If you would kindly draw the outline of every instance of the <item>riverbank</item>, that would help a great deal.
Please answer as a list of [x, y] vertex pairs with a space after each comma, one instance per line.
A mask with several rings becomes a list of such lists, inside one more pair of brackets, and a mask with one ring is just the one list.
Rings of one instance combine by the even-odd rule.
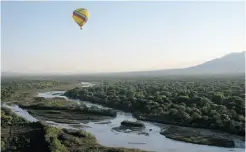
[[[76, 88], [69, 90], [64, 93], [65, 96], [74, 99], [78, 99], [82, 101], [89, 101], [93, 103], [103, 105], [115, 109], [130, 112], [138, 119], [167, 124], [173, 124], [181, 126], [186, 126], [198, 128], [212, 129], [245, 137], [245, 117], [244, 110], [245, 104], [243, 99], [239, 93], [238, 96], [229, 94], [227, 89], [223, 88], [223, 85], [227, 85], [231, 83], [238, 83], [238, 80], [229, 80], [225, 83], [219, 83], [216, 81], [209, 79], [202, 82], [198, 82], [197, 86], [192, 85], [197, 81], [191, 82], [182, 81], [178, 80], [174, 82], [170, 81], [161, 81], [157, 83], [156, 81], [141, 81], [121, 81], [111, 84], [107, 83], [88, 88]], [[223, 100], [222, 102], [216, 100], [222, 100], [220, 92], [208, 92], [210, 84], [218, 88], [225, 89], [224, 92], [228, 94]], [[186, 92], [193, 92], [186, 95], [180, 95], [178, 94], [186, 89]], [[198, 93], [200, 87], [207, 91]], [[172, 88], [164, 91], [162, 88]], [[232, 105], [227, 104], [231, 102]], [[185, 89], [180, 88], [185, 87]]]
[[[239, 146], [236, 142], [234, 145], [235, 140], [233, 139], [237, 139], [236, 141], [240, 140], [241, 142], [245, 142], [244, 136], [239, 136], [235, 134], [232, 134], [224, 132], [220, 130], [211, 130], [211, 131], [205, 127], [201, 127], [201, 125], [193, 125], [194, 129], [193, 127], [192, 129], [203, 133], [199, 135], [200, 136], [196, 138], [197, 134], [194, 134], [194, 132], [187, 132], [187, 134], [183, 135], [182, 133], [178, 131], [178, 128], [176, 131], [172, 130], [173, 136], [169, 134], [165, 134], [166, 135], [165, 137], [179, 141], [181, 141], [198, 144], [205, 145], [209, 145], [223, 147], [228, 147], [232, 148], [236, 147], [240, 147], [243, 145], [239, 144]], [[157, 116], [150, 117], [150, 115], [142, 114], [138, 111], [134, 111], [133, 114], [134, 117], [139, 120], [152, 122], [155, 123], [160, 123], [164, 124], [175, 125], [180, 128], [184, 127], [191, 127], [191, 125], [180, 122], [178, 124], [177, 121], [173, 121], [173, 118], [167, 117], [165, 120], [163, 117]], [[121, 127], [123, 126], [113, 127], [114, 130], [122, 132], [132, 132], [127, 128]], [[119, 110], [122, 110], [126, 112], [131, 112], [131, 110], [130, 109], [120, 108], [115, 105], [105, 104], [111, 108], [115, 108]], [[93, 100], [92, 103], [97, 103], [106, 106], [103, 103], [95, 100]], [[70, 98], [69, 94], [72, 95], [69, 93], [65, 93], [65, 95]], [[149, 135], [149, 133], [145, 131], [144, 130], [144, 134]], [[164, 133], [160, 131], [160, 134], [164, 136], [164, 134]], [[211, 136], [210, 132], [213, 132], [213, 136]], [[82, 99], [81, 96], [79, 97], [80, 101]], [[86, 98], [86, 102], [90, 99]]]
[[1, 112], [1, 151], [5, 152], [12, 151], [48, 151], [47, 147], [45, 146], [44, 139], [44, 133], [41, 124], [36, 122], [32, 123], [27, 121], [23, 118], [18, 116], [9, 109], [7, 108], [2, 107]]
[[69, 151], [84, 152], [90, 151], [97, 152], [144, 152], [144, 151], [136, 149], [116, 148], [103, 146], [97, 143], [95, 136], [82, 130], [62, 129], [45, 125], [40, 122], [33, 122], [31, 123], [20, 117], [19, 117], [8, 109], [6, 108], [2, 108], [1, 115], [2, 130], [1, 139], [1, 151], [5, 152], [10, 151], [26, 151], [24, 152], [32, 151], [53, 152], [57, 151], [62, 152], [71, 152]]
[[[173, 122], [168, 121], [166, 122], [160, 121], [153, 119], [147, 119], [143, 117], [139, 116], [136, 116], [136, 119], [144, 121], [152, 122], [157, 123], [162, 128], [160, 132], [160, 134], [170, 139], [191, 143], [203, 145], [207, 145], [223, 147], [227, 147], [231, 148], [238, 147], [245, 147], [245, 138], [242, 136], [240, 136], [232, 134], [217, 130], [213, 130], [204, 128], [194, 127], [184, 126], [180, 126]], [[240, 141], [242, 142], [237, 142]]]
[[228, 136], [233, 136], [238, 137], [244, 140], [244, 137], [246, 136], [236, 135], [238, 134], [233, 134], [219, 130], [204, 128], [206, 127], [192, 127], [188, 125], [180, 125], [179, 123], [172, 121], [169, 119], [161, 119], [158, 117], [149, 117], [143, 114], [142, 115], [140, 114], [134, 114], [136, 115], [132, 115], [138, 120], [145, 121], [156, 123], [165, 124], [170, 126], [174, 126], [186, 128], [190, 128], [195, 130], [206, 131], [204, 132], [209, 131], [210, 131], [214, 133], [221, 134]]
[[[238, 133], [230, 133], [222, 131], [218, 129], [210, 128], [199, 126], [192, 126], [188, 124], [180, 123], [182, 122], [173, 121], [173, 118], [171, 117], [166, 117], [166, 115], [164, 120], [162, 116], [154, 116], [148, 115], [144, 113], [141, 113], [135, 110], [135, 111], [130, 109], [120, 108], [114, 105], [107, 104], [103, 104], [94, 100], [90, 103], [101, 105], [99, 106], [107, 106], [107, 107], [128, 113], [132, 113], [132, 116], [138, 120], [151, 122], [156, 123], [166, 124], [171, 125], [175, 125], [181, 127], [190, 127], [196, 129], [201, 129], [214, 130], [212, 131], [224, 134], [229, 134], [233, 135], [243, 137], [245, 136], [242, 136], [242, 132]], [[80, 97], [81, 98], [72, 98], [72, 99], [76, 100], [78, 99], [82, 101], [85, 100], [85, 101], [89, 101], [89, 99], [84, 99]], [[67, 98], [71, 98], [66, 92], [63, 95], [67, 97]]]
[[[206, 151], [215, 152], [221, 152], [228, 151], [232, 150], [236, 152], [241, 152], [242, 148], [235, 148], [231, 149], [200, 145], [202, 146], [195, 146], [192, 144], [181, 142], [177, 142], [173, 140], [170, 140], [164, 136], [160, 134], [160, 129], [159, 125], [154, 124], [146, 122], [143, 122], [146, 127], [144, 132], [149, 132], [150, 129], [152, 129], [151, 133], [148, 136], [137, 133], [138, 132], [123, 133], [112, 131], [112, 128], [119, 126], [123, 120], [137, 121], [135, 120], [130, 113], [125, 113], [119, 111], [116, 118], [111, 119], [110, 122], [101, 124], [97, 122], [93, 123], [94, 122], [89, 122], [86, 127], [82, 124], [74, 126], [74, 124], [59, 124], [50, 122], [47, 124], [61, 128], [67, 128], [82, 129], [95, 135], [99, 143], [105, 146], [110, 147], [117, 147], [134, 148], [146, 150], [159, 152], [176, 150], [177, 151], [182, 151], [183, 147], [187, 147], [184, 149], [189, 149], [189, 152], [196, 152], [199, 150], [202, 152], [208, 152]], [[50, 92], [39, 94], [40, 97], [45, 97], [52, 98], [57, 98], [57, 95], [51, 95], [58, 92], [54, 91]], [[65, 98], [70, 102], [76, 103], [84, 103], [90, 107], [99, 106], [96, 104], [92, 104], [92, 103], [69, 99]], [[12, 110], [25, 117], [30, 118], [27, 114], [22, 114], [24, 111], [13, 106]], [[164, 144], [158, 144], [161, 140]], [[145, 143], [143, 144], [137, 144], [139, 143]], [[62, 98], [64, 96], [59, 96]], [[106, 107], [101, 107], [106, 109]]]
[[[196, 130], [203, 133], [204, 138], [209, 138], [212, 133], [215, 137], [213, 138], [220, 139], [222, 142], [223, 140], [226, 141], [228, 137], [229, 139], [230, 137], [230, 142], [231, 140], [234, 144], [234, 141], [233, 139], [238, 139], [244, 142], [244, 138], [239, 136], [223, 132], [216, 130], [212, 130], [197, 128], [193, 128], [182, 126], [176, 126], [181, 128], [183, 127], [185, 128], [189, 128], [195, 130]], [[133, 114], [133, 116], [139, 120], [152, 122], [156, 122], [166, 124], [171, 124], [178, 125], [174, 122], [170, 121], [165, 121], [165, 122], [152, 119], [146, 119], [149, 117], [141, 117], [142, 115], [138, 113], [138, 116], [137, 114]], [[188, 140], [184, 142], [186, 142], [200, 144], [206, 145], [210, 145], [224, 147], [233, 147], [234, 149], [235, 145], [233, 144], [231, 145], [230, 146], [221, 144], [220, 145], [215, 142], [210, 142], [212, 143], [206, 142], [196, 142], [188, 141]], [[114, 127], [113, 130], [128, 133], [133, 131], [129, 131], [129, 128], [121, 127], [123, 126], [117, 126], [119, 127]], [[148, 129], [144, 131], [139, 131], [138, 134], [142, 134], [143, 133], [148, 136], [150, 134]], [[171, 138], [179, 141], [182, 141], [175, 138]], [[191, 131], [190, 136], [193, 136], [192, 132]], [[162, 133], [161, 131], [158, 133]], [[236, 148], [238, 146], [237, 144]], [[164, 136], [163, 133], [162, 135]], [[111, 108], [113, 108], [112, 106]], [[117, 109], [119, 109], [118, 107]], [[129, 112], [128, 110], [127, 112]], [[150, 120], [152, 121], [149, 121]], [[151, 128], [150, 129], [151, 131]], [[178, 135], [178, 132], [177, 133]], [[207, 136], [209, 137], [206, 137]]]
[[45, 129], [45, 139], [48, 144], [49, 150], [52, 152], [60, 151], [67, 152], [73, 151], [80, 152], [130, 152], [144, 152], [144, 151], [136, 149], [116, 148], [102, 146], [98, 144], [96, 139], [93, 135], [82, 130], [62, 129], [51, 127], [46, 126]]
[[[166, 138], [165, 136], [160, 134], [162, 124], [158, 124], [149, 122], [141, 121], [147, 127], [142, 131], [148, 133], [148, 135], [143, 134], [135, 132], [124, 133], [122, 132], [113, 131], [112, 128], [120, 126], [121, 122], [125, 120], [136, 121], [130, 113], [125, 113], [121, 111], [117, 111], [117, 116], [109, 119], [111, 120], [98, 120], [98, 122], [93, 121], [89, 122], [85, 125], [83, 123], [77, 124], [66, 122], [68, 123], [62, 122], [58, 123], [52, 122], [52, 118], [48, 118], [46, 124], [50, 126], [53, 126], [61, 128], [68, 128], [77, 130], [78, 129], [82, 129], [94, 135], [99, 143], [104, 146], [109, 147], [120, 147], [141, 149], [151, 151], [161, 152], [166, 151], [183, 151], [183, 149], [189, 149], [189, 152], [198, 152], [196, 151], [205, 152], [223, 152], [228, 151], [241, 152], [243, 147], [244, 142], [239, 139], [235, 138], [234, 142], [237, 140], [239, 144], [235, 146], [238, 148], [227, 148], [210, 146], [202, 145], [196, 145], [183, 142], [180, 142]], [[97, 107], [105, 109], [111, 109], [94, 103], [75, 100], [70, 99], [62, 95], [64, 93], [63, 89], [57, 89], [61, 91], [58, 91], [47, 89], [51, 92], [46, 92], [43, 90], [38, 93], [34, 93], [39, 97], [44, 97], [36, 99], [54, 99], [58, 97], [68, 100], [70, 102], [78, 104], [84, 104], [88, 107]], [[31, 116], [24, 110], [22, 110], [16, 106], [10, 108], [20, 115], [31, 120], [37, 120]], [[57, 114], [53, 120], [59, 116], [58, 112], [55, 110], [51, 110], [49, 113]], [[30, 102], [34, 101], [32, 96], [32, 100]], [[76, 84], [80, 86], [82, 84]], [[91, 87], [92, 90], [95, 87]], [[162, 144], [159, 144], [161, 140]], [[64, 90], [70, 89], [68, 88]], [[40, 114], [41, 112], [37, 112]], [[150, 132], [148, 131], [153, 130]], [[138, 144], [143, 143], [145, 144]]]
[[16, 80], [12, 82], [4, 82], [4, 80], [3, 79], [2, 85], [1, 98], [3, 103], [17, 103], [25, 101], [25, 102], [29, 102], [33, 101], [33, 97], [37, 95], [38, 92], [46, 92], [54, 90], [67, 90], [71, 89], [75, 87], [81, 87], [81, 84], [79, 84], [76, 82], [67, 82], [51, 80]]

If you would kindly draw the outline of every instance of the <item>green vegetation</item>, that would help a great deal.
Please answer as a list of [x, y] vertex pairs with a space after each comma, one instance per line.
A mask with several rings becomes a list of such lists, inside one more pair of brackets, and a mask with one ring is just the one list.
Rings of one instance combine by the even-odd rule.
[[[6, 108], [1, 108], [1, 151], [6, 152], [10, 151], [29, 152], [39, 151], [46, 152], [70, 152], [75, 151], [80, 152], [140, 152], [140, 150], [134, 149], [115, 148], [105, 147], [98, 144], [95, 137], [88, 133], [83, 131], [76, 131], [63, 129], [47, 126], [39, 122], [31, 123], [18, 116]], [[29, 112], [35, 113], [41, 117], [53, 115], [53, 120], [64, 122], [64, 119], [77, 118], [91, 120], [99, 120], [114, 116], [117, 114], [111, 110], [103, 110], [96, 107], [87, 108], [82, 105], [79, 108], [77, 104], [58, 98], [52, 99], [46, 99], [37, 97], [33, 97], [38, 91], [63, 90], [77, 86], [73, 84], [81, 82], [78, 78], [71, 80], [71, 78], [51, 77], [42, 78], [38, 77], [23, 78], [17, 77], [19, 78], [3, 78], [1, 86], [1, 102], [16, 102], [20, 107], [27, 108]], [[60, 119], [56, 118], [61, 115]]]
[[113, 127], [112, 129], [119, 132], [126, 132], [124, 133], [136, 132], [136, 131], [140, 134], [138, 135], [143, 134], [149, 134], [141, 131], [145, 128], [145, 125], [142, 123], [138, 121], [131, 121], [125, 120], [123, 121], [122, 121], [120, 126], [116, 127]]
[[58, 122], [63, 123], [80, 123], [78, 122], [86, 123], [90, 121], [95, 121], [107, 119], [111, 118], [116, 116], [116, 111], [108, 109], [102, 109], [95, 107], [91, 107], [89, 108], [82, 104], [82, 102], [79, 106], [77, 103], [65, 100], [66, 99], [60, 98], [47, 99], [43, 98], [35, 98], [35, 100], [31, 102], [19, 103], [19, 106], [24, 109], [27, 109], [29, 113], [30, 113], [35, 117], [41, 120], [46, 120]]
[[226, 132], [244, 136], [245, 132], [245, 100], [244, 102], [245, 94], [245, 89], [244, 76], [212, 77], [179, 77], [142, 79], [115, 81], [105, 81], [98, 85], [88, 88], [75, 88], [66, 92], [65, 95], [69, 97], [89, 101], [128, 112], [132, 112], [138, 119], [179, 125], [212, 129], [221, 130]]
[[10, 151], [30, 152], [35, 151], [47, 151], [47, 150], [44, 145], [44, 141], [42, 125], [39, 123], [29, 123], [25, 120], [19, 117], [6, 108], [2, 108], [1, 111], [1, 151], [5, 152]]
[[62, 109], [66, 110], [68, 109], [75, 110], [79, 110], [80, 108], [77, 103], [68, 101], [62, 98], [58, 98], [46, 99], [42, 97], [34, 97], [34, 101], [28, 102], [26, 102], [18, 103], [20, 107], [24, 108], [39, 109], [45, 109], [64, 110]]
[[19, 117], [16, 115], [9, 109], [3, 107], [1, 110], [1, 126], [3, 127], [11, 125], [17, 123], [25, 123], [26, 121], [26, 120], [20, 117]]
[[227, 137], [221, 137], [214, 134], [208, 134], [210, 133], [203, 134], [203, 133], [196, 130], [194, 130], [190, 128], [178, 127], [172, 126], [163, 131], [159, 132], [164, 135], [168, 138], [181, 141], [193, 143], [197, 144], [201, 144], [217, 146], [224, 147], [233, 148], [235, 147], [234, 142], [233, 140]]
[[130, 127], [144, 127], [146, 126], [142, 123], [137, 121], [136, 122], [124, 120], [124, 121], [121, 122], [122, 127], [123, 126]]
[[53, 127], [49, 127], [47, 126], [44, 128], [45, 132], [45, 141], [47, 144], [50, 152], [58, 152], [56, 151], [63, 152], [68, 152], [68, 151], [67, 147], [62, 144], [58, 138], [59, 135], [62, 131], [60, 129]]
[[140, 152], [142, 151], [136, 149], [132, 149], [116, 148], [104, 147], [98, 144], [95, 137], [93, 135], [82, 130], [59, 129], [58, 128], [50, 127], [45, 126], [45, 140], [47, 144], [48, 142], [49, 151], [52, 152], [70, 152], [74, 151], [79, 152]]
[[53, 88], [59, 86], [63, 86], [67, 85], [68, 87], [69, 83], [67, 82], [58, 81], [52, 80], [31, 80], [7, 79], [6, 78], [2, 80], [1, 89], [1, 100], [4, 102], [14, 101], [18, 101], [29, 100], [33, 95], [35, 93], [39, 90], [45, 90], [43, 89]]
[[[202, 78], [187, 77], [153, 78], [141, 77], [128, 78], [98, 77], [90, 77], [90, 79], [77, 77], [75, 78], [46, 78], [44, 79], [36, 78], [32, 80], [20, 79], [2, 79], [2, 90], [1, 94], [2, 102], [15, 102], [23, 108], [28, 110], [31, 114], [41, 120], [49, 120], [59, 122], [73, 123], [89, 121], [96, 121], [114, 117], [116, 115], [115, 111], [109, 110], [103, 110], [96, 107], [86, 108], [83, 104], [79, 106], [75, 103], [66, 101], [60, 98], [48, 99], [33, 97], [38, 91], [63, 90], [75, 88], [66, 92], [66, 96], [89, 101], [125, 111], [133, 113], [138, 119], [187, 126], [215, 129], [244, 136], [245, 115], [244, 110], [245, 105], [244, 101], [245, 95], [245, 90], [244, 77], [200, 77]], [[25, 152], [38, 151], [54, 151], [59, 152], [63, 151], [114, 152], [131, 152], [140, 150], [104, 147], [96, 143], [95, 137], [83, 131], [78, 131], [54, 128], [46, 126], [40, 123], [29, 123], [14, 114], [6, 108], [2, 108], [1, 114], [2, 126], [1, 145], [2, 151], [21, 151]], [[201, 144], [224, 146], [232, 147], [230, 139], [224, 140], [219, 138], [182, 130], [182, 132], [187, 132], [187, 134], [183, 134], [178, 130], [169, 130], [161, 133], [169, 138]], [[87, 81], [97, 81], [105, 78], [109, 81], [101, 81], [101, 85], [88, 88], [75, 87], [74, 82]], [[221, 144], [222, 141], [226, 145]]]
[[2, 129], [1, 140], [1, 151], [6, 152], [10, 151], [29, 152], [39, 151], [44, 152], [75, 152], [73, 151], [80, 152], [141, 152], [140, 150], [134, 149], [114, 148], [101, 146], [101, 145], [97, 143], [96, 139], [93, 135], [82, 130], [76, 130], [60, 129], [55, 127], [47, 126], [39, 122], [30, 123], [14, 114], [8, 109], [2, 107], [1, 116]]

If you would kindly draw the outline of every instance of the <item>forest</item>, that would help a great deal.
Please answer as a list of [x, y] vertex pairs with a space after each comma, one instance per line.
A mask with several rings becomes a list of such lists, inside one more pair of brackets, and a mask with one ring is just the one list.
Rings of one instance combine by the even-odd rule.
[[103, 81], [98, 85], [87, 88], [81, 88], [77, 87], [66, 92], [65, 95], [72, 98], [84, 100], [103, 105], [128, 112], [132, 112], [136, 118], [143, 120], [186, 126], [202, 128], [218, 130], [239, 135], [244, 136], [245, 132], [245, 84], [244, 76], [216, 77], [197, 77], [187, 78], [180, 77], [175, 79], [171, 78], [131, 79], [109, 81]]

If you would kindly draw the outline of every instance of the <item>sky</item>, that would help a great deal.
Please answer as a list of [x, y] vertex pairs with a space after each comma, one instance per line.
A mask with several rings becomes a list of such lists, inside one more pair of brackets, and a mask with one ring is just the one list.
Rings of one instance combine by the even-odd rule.
[[[192, 2], [144, 1], [146, 2], [116, 1], [110, 1], [106, 2], [94, 1], [89, 2], [77, 1], [73, 2], [65, 1], [58, 2], [54, 1], [33, 2], [29, 1], [15, 2], [1, 2], [1, 71], [28, 73], [83, 73], [106, 72], [136, 71], [162, 69], [181, 68], [196, 65], [215, 58], [221, 57], [229, 53], [245, 51], [245, 5], [243, 1], [229, 1], [221, 2], [217, 1]], [[91, 15], [82, 31], [72, 18], [72, 12], [78, 8], [87, 8]]]

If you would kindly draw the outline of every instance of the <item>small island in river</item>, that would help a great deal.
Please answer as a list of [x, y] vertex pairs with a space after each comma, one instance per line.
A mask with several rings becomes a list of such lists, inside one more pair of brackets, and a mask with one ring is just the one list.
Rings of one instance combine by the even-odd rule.
[[132, 128], [139, 127], [141, 128], [146, 126], [142, 123], [138, 121], [133, 122], [135, 121], [129, 121], [125, 120], [121, 122], [121, 126]]
[[187, 142], [197, 144], [209, 145], [223, 147], [234, 148], [235, 146], [234, 141], [228, 137], [225, 137], [214, 133], [210, 133], [202, 131], [197, 130], [199, 129], [194, 129], [186, 127], [171, 126], [166, 129], [163, 129], [160, 133], [166, 137], [172, 139]]
[[37, 118], [41, 120], [46, 120], [53, 121], [59, 123], [68, 123], [72, 124], [87, 123], [90, 121], [100, 121], [116, 117], [116, 112], [113, 110], [106, 109], [102, 109], [95, 107], [91, 107], [89, 108], [84, 105], [83, 104], [79, 105], [74, 102], [67, 101], [66, 99], [60, 98], [47, 99], [41, 98], [34, 98], [35, 102], [31, 102], [19, 103], [19, 106], [24, 109], [27, 109], [28, 112]]
[[120, 126], [118, 127], [111, 128], [114, 130], [119, 132], [123, 132], [127, 133], [135, 131], [140, 131], [144, 129], [145, 127], [146, 126], [142, 123], [138, 121], [131, 121], [126, 120], [122, 121]]

